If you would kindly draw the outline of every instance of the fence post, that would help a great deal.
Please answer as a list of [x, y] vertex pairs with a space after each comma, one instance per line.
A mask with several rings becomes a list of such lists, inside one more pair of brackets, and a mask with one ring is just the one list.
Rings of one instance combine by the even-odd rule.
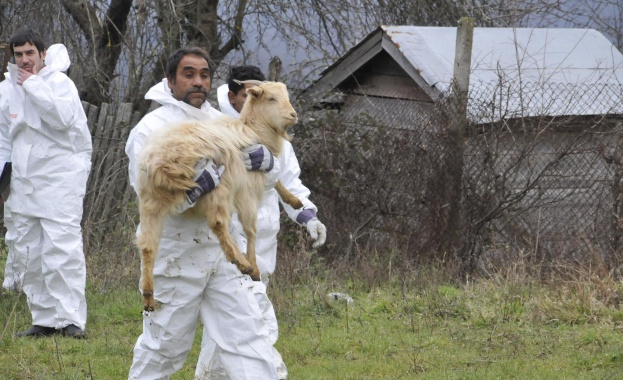
[[467, 126], [467, 107], [473, 38], [474, 18], [464, 17], [459, 20], [458, 24], [453, 77], [451, 93], [448, 100], [448, 126], [449, 148], [447, 158], [445, 174], [448, 193], [448, 201], [445, 208], [444, 217], [444, 232], [440, 250], [442, 254], [453, 255], [461, 252], [462, 235], [461, 230], [463, 218], [462, 211], [462, 189], [464, 154], [465, 134]]
[[7, 43], [0, 43], [0, 51], [2, 51], [2, 56], [0, 71], [0, 81], [4, 80], [4, 76], [3, 75], [7, 70], [8, 63], [10, 58], [10, 53], [9, 44]]
[[281, 60], [278, 56], [274, 56], [271, 60], [269, 64], [269, 68], [268, 79], [270, 81], [279, 81], [281, 76], [282, 64]]

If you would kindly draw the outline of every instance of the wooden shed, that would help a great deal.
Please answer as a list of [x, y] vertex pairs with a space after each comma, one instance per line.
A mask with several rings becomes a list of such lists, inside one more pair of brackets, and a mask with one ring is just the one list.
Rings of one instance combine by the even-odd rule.
[[[464, 232], [469, 249], [493, 252], [500, 246], [546, 252], [551, 255], [565, 255], [574, 259], [598, 247], [605, 253], [620, 247], [621, 230], [618, 215], [623, 164], [620, 141], [623, 116], [623, 55], [598, 31], [587, 29], [503, 28], [474, 28], [468, 108], [469, 127], [464, 152], [463, 185]], [[338, 109], [341, 116], [349, 120], [364, 113], [382, 125], [403, 131], [416, 131], [414, 157], [409, 158], [418, 174], [409, 187], [416, 208], [405, 212], [418, 218], [402, 219], [410, 227], [399, 229], [401, 238], [409, 230], [433, 234], [435, 227], [427, 226], [444, 202], [429, 202], [431, 194], [442, 193], [438, 170], [451, 170], [437, 166], [432, 170], [416, 170], [418, 165], [435, 166], [444, 154], [443, 140], [448, 116], [443, 104], [451, 90], [458, 29], [449, 27], [381, 26], [327, 68], [305, 92], [305, 98], [315, 104]], [[397, 214], [391, 212], [369, 225], [390, 235], [397, 224], [387, 222]], [[408, 246], [425, 246], [411, 241]], [[398, 197], [410, 196], [403, 191]]]

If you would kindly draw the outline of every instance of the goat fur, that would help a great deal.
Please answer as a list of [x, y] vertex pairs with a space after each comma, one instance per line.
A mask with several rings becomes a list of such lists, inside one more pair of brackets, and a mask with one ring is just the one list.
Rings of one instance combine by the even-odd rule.
[[[265, 175], [260, 172], [246, 170], [240, 149], [258, 143], [265, 145], [277, 157], [281, 152], [283, 139], [292, 140], [287, 129], [298, 121], [297, 114], [290, 103], [286, 86], [276, 82], [264, 82], [247, 90], [248, 96], [238, 119], [225, 116], [219, 119], [173, 123], [154, 132], [149, 138], [139, 158], [138, 186], [141, 231], [137, 238], [137, 244], [141, 253], [141, 288], [145, 310], [150, 311], [155, 309], [153, 294], [153, 269], [164, 222], [167, 215], [174, 213], [178, 205], [185, 201], [186, 191], [195, 187], [195, 166], [201, 158], [211, 158], [216, 164], [225, 166], [220, 185], [210, 192], [201, 196], [193, 207], [181, 215], [191, 217], [204, 216], [217, 237], [228, 261], [234, 263], [243, 273], [248, 274], [256, 281], [260, 279], [255, 257], [257, 211], [265, 190]], [[230, 217], [236, 210], [247, 239], [247, 256], [242, 255], [229, 232]], [[302, 202], [289, 192], [279, 180], [276, 189], [283, 200], [295, 208], [302, 208]]]

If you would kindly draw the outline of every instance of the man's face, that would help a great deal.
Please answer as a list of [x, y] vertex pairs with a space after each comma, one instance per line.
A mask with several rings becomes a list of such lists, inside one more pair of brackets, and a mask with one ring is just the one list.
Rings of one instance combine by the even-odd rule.
[[228, 92], [229, 101], [235, 110], [240, 113], [247, 97], [246, 89], [250, 88], [255, 86], [252, 84], [243, 84], [244, 88], [240, 89], [236, 95], [231, 91]]
[[13, 46], [14, 54], [15, 61], [18, 67], [23, 69], [33, 74], [35, 74], [41, 70], [44, 66], [44, 62], [46, 54], [45, 49], [41, 54], [38, 50], [34, 45], [30, 43], [25, 44], [20, 46]]
[[168, 84], [174, 98], [178, 100], [183, 101], [199, 109], [207, 99], [210, 89], [211, 84], [210, 73], [210, 69], [207, 61], [199, 55], [189, 54], [182, 57], [177, 69], [175, 78], [168, 78]]

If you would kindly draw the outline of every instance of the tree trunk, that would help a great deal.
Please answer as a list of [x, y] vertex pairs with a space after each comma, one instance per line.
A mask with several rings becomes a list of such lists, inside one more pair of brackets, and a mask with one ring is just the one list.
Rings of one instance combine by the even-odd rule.
[[127, 29], [127, 20], [132, 7], [132, 1], [122, 0], [111, 0], [110, 4], [103, 21], [98, 19], [95, 8], [84, 0], [62, 0], [63, 7], [72, 17], [82, 31], [92, 50], [93, 69], [85, 71], [84, 85], [79, 89], [81, 99], [95, 105], [110, 101], [109, 86], [114, 77], [114, 72], [122, 50], [124, 37]]

